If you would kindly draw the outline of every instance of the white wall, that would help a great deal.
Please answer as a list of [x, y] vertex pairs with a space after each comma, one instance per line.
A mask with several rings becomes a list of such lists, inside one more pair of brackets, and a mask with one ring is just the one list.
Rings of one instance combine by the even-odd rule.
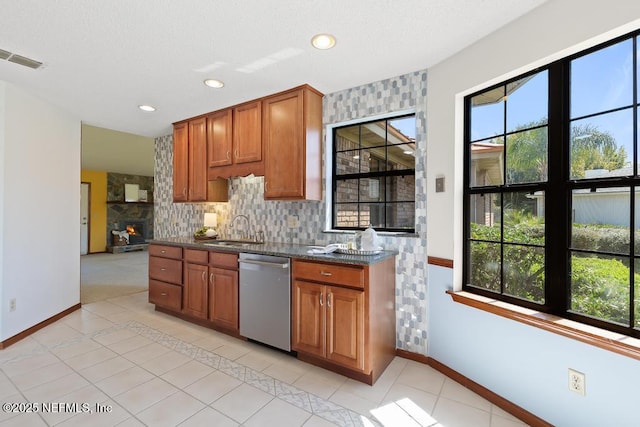
[[[5, 149], [0, 161], [0, 198], [2, 209], [0, 216], [0, 234], [2, 245], [0, 252], [0, 320], [0, 340], [4, 340], [78, 303], [80, 286], [79, 244], [80, 194], [80, 120], [9, 83], [0, 82], [0, 87], [4, 89], [4, 96], [0, 96], [0, 101], [4, 109], [4, 126], [0, 128], [0, 150]], [[16, 298], [17, 310], [9, 312], [9, 300]]]
[[[636, 0], [619, 0], [612, 2], [573, 0], [551, 0], [543, 5], [429, 70], [427, 112], [427, 249], [428, 255], [454, 260], [454, 270], [430, 265], [428, 270], [429, 326], [428, 333], [429, 355], [518, 405], [559, 426], [639, 425], [637, 412], [637, 386], [640, 382], [640, 362], [535, 328], [455, 303], [444, 291], [461, 288], [462, 246], [462, 175], [463, 155], [462, 132], [462, 98], [466, 94], [618, 35], [640, 28], [640, 22], [629, 22], [640, 17], [640, 3]], [[568, 391], [566, 370], [570, 367], [585, 373], [587, 395], [583, 397]], [[435, 177], [442, 174], [447, 178], [446, 193], [434, 193]]]

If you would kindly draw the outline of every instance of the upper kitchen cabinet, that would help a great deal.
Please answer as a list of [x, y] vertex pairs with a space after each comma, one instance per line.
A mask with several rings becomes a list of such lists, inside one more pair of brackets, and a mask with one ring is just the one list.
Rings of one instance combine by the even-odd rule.
[[189, 143], [188, 138], [189, 134], [187, 121], [174, 125], [173, 148], [173, 196], [174, 202], [184, 202], [188, 200], [188, 183], [189, 167], [188, 163]]
[[307, 84], [264, 99], [263, 104], [263, 142], [265, 146], [265, 159], [264, 198], [268, 200], [322, 200], [321, 163], [322, 95]]
[[264, 169], [262, 135], [262, 105], [260, 100], [246, 103], [210, 114], [207, 118], [207, 141], [209, 157], [209, 168], [208, 175], [209, 179], [226, 178], [237, 176], [246, 176], [250, 174], [264, 175]]
[[209, 181], [207, 175], [207, 117], [200, 117], [191, 120], [174, 124], [173, 159], [173, 196], [174, 202], [194, 202], [217, 201], [228, 201], [226, 180]]
[[243, 104], [234, 108], [233, 146], [234, 150], [233, 155], [234, 163], [239, 164], [257, 162], [261, 162], [263, 158], [262, 151], [262, 104], [260, 100]]
[[224, 166], [232, 164], [231, 154], [233, 150], [232, 145], [232, 109], [227, 109], [207, 115], [207, 136], [208, 162], [209, 168]]

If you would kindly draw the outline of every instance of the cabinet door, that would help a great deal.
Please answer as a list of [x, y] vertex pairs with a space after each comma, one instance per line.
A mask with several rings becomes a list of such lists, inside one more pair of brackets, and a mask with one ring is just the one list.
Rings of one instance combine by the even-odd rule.
[[188, 193], [189, 150], [188, 149], [188, 126], [186, 122], [174, 125], [173, 146], [173, 196], [174, 202], [182, 202], [187, 201]]
[[232, 109], [229, 109], [211, 114], [207, 118], [207, 134], [208, 164], [209, 167], [218, 167], [232, 164]]
[[207, 176], [207, 149], [206, 118], [200, 118], [189, 122], [189, 188], [188, 201], [207, 201], [207, 196], [208, 183]]
[[266, 147], [265, 180], [265, 188], [264, 192], [265, 198], [272, 198], [297, 199], [304, 198], [305, 181], [305, 151], [303, 129], [303, 98], [301, 90], [290, 93], [265, 99], [264, 136]]
[[165, 282], [181, 285], [183, 273], [181, 260], [172, 259], [153, 256], [149, 256], [149, 278]]
[[350, 289], [335, 287], [327, 287], [328, 293], [326, 301], [327, 333], [327, 358], [342, 365], [360, 370], [364, 370], [364, 292]]
[[182, 286], [170, 284], [151, 279], [149, 281], [148, 301], [157, 306], [167, 308], [176, 311], [180, 311], [182, 307]]
[[324, 357], [325, 348], [324, 317], [324, 312], [325, 286], [315, 284], [298, 280], [295, 280], [293, 284], [293, 290], [292, 349], [302, 351]]
[[209, 268], [209, 319], [214, 322], [223, 327], [236, 331], [238, 330], [238, 271], [215, 268]]
[[242, 163], [257, 162], [262, 160], [262, 105], [260, 101], [244, 104], [234, 108], [233, 131], [233, 144], [234, 150], [233, 155], [234, 163]]
[[185, 263], [185, 276], [183, 294], [184, 301], [183, 305], [185, 313], [200, 318], [207, 319], [208, 301], [208, 267], [204, 265]]

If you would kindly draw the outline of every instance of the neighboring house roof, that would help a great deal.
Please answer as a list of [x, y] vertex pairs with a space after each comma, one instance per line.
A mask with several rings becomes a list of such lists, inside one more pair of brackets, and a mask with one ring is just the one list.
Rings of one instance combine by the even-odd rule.
[[495, 143], [485, 142], [471, 143], [472, 162], [476, 169], [479, 170], [485, 171], [489, 182], [483, 183], [487, 185], [498, 184], [503, 183], [503, 174], [502, 161], [504, 150], [504, 145]]

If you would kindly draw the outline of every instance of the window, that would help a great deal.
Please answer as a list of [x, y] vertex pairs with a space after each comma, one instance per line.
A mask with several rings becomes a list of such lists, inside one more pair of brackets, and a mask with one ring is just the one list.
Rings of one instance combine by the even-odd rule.
[[465, 103], [464, 290], [553, 314], [635, 337], [640, 337], [640, 172], [638, 166], [640, 75], [640, 37], [638, 32], [553, 63], [465, 98]]
[[415, 219], [415, 115], [403, 116], [333, 128], [332, 228], [337, 229], [355, 230], [364, 229], [370, 225], [380, 231], [391, 231], [414, 232]]

